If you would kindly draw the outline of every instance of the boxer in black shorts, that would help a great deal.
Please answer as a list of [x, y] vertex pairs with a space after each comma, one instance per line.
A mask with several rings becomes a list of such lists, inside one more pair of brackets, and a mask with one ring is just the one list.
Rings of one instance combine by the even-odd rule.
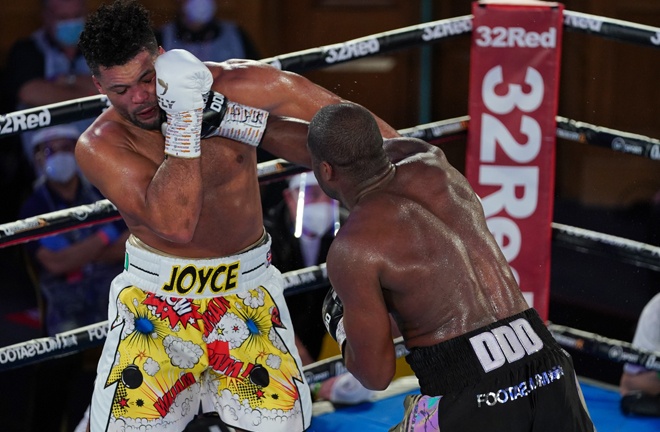
[[327, 273], [333, 287], [326, 298], [322, 313], [328, 332], [338, 341], [347, 368], [367, 389], [386, 389], [395, 374], [395, 355], [389, 317], [393, 317], [410, 353], [407, 359], [419, 380], [421, 394], [406, 398], [406, 417], [393, 431], [594, 431], [593, 425], [581, 396], [570, 357], [557, 345], [534, 309], [530, 309], [501, 250], [489, 230], [480, 201], [465, 178], [449, 164], [441, 150], [413, 137], [383, 140], [374, 117], [363, 108], [349, 103], [324, 107], [312, 118], [307, 139], [316, 178], [326, 194], [342, 201], [351, 213], [335, 238], [327, 257]]
[[414, 348], [407, 359], [419, 380], [422, 394], [406, 396], [404, 421], [389, 431], [413, 431], [492, 430], [494, 425], [505, 425], [507, 432], [526, 431], [587, 431], [593, 428], [576, 379], [571, 358], [556, 342], [533, 308], [477, 330], [430, 347]]

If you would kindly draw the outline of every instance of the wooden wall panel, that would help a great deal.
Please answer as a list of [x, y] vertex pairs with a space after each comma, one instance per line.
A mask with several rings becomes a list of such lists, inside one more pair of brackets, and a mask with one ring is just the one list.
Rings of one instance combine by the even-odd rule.
[[40, 0], [23, 0], [21, 1], [11, 1], [3, 2], [2, 11], [0, 15], [0, 65], [4, 66], [7, 54], [11, 46], [18, 38], [27, 36], [39, 26], [41, 22], [40, 11]]
[[[565, 32], [563, 48], [559, 115], [601, 126], [660, 139], [660, 123], [656, 120], [660, 111], [660, 89], [657, 78], [660, 67], [660, 50], [644, 47], [591, 35]], [[612, 207], [623, 207], [650, 200], [654, 193], [660, 190], [660, 162], [622, 154], [586, 145], [560, 141], [558, 148], [557, 191], [562, 195], [589, 205]], [[653, 0], [642, 0], [627, 2], [593, 0], [589, 1], [566, 1], [566, 9], [648, 25], [660, 26], [660, 4]]]
[[[594, 35], [565, 31], [562, 49], [562, 66], [560, 80], [559, 115], [597, 125], [640, 134], [660, 139], [660, 123], [657, 119], [660, 111], [660, 88], [657, 77], [660, 66], [660, 50], [611, 40]], [[639, 202], [647, 202], [660, 188], [660, 162], [622, 154], [583, 144], [558, 140], [556, 188], [558, 196], [579, 201], [585, 204], [612, 207], [623, 207]], [[467, 114], [470, 36], [437, 43], [433, 49], [434, 62], [433, 105], [434, 120], [439, 120]], [[570, 0], [563, 2], [567, 10], [591, 14], [660, 27], [660, 3], [655, 0], [640, 0], [621, 2], [614, 0]], [[471, 13], [471, 2], [452, 0], [438, 5], [435, 11], [435, 19], [449, 18]], [[461, 153], [448, 145], [454, 152]]]
[[[564, 32], [559, 108], [559, 115], [594, 124], [660, 138], [660, 123], [656, 119], [660, 108], [660, 88], [656, 78], [660, 65], [660, 52], [656, 49], [641, 47], [574, 32]], [[331, 44], [419, 23], [422, 0], [367, 0], [355, 1], [333, 0], [218, 0], [218, 15], [238, 22], [251, 36], [264, 57]], [[309, 78], [347, 98], [365, 105], [399, 129], [419, 124], [419, 94], [420, 88], [419, 49], [409, 49], [306, 74]], [[560, 140], [558, 144], [557, 194], [589, 204], [622, 206], [641, 200], [647, 200], [654, 191], [660, 189], [660, 171], [654, 162]], [[431, 121], [466, 115], [467, 110], [470, 36], [435, 42], [431, 47], [432, 77], [430, 88], [432, 94]], [[660, 27], [660, 4], [655, 0], [568, 0], [563, 2], [567, 10], [593, 14]], [[20, 2], [7, 2], [0, 17], [0, 67], [3, 67], [9, 47], [17, 38], [27, 36], [40, 25], [40, 0], [24, 0]], [[431, 1], [433, 20], [471, 14], [471, 2], [463, 0]], [[155, 25], [159, 25], [175, 16], [175, 0], [141, 0], [153, 13]], [[464, 150], [461, 143], [444, 145], [445, 151], [458, 157], [453, 162], [459, 166]], [[99, 6], [104, 0], [88, 0], [90, 11]]]
[[[304, 74], [310, 79], [348, 99], [363, 104], [397, 128], [417, 125], [417, 94], [419, 90], [417, 57], [419, 50], [411, 49], [352, 62]], [[282, 28], [286, 30], [279, 36], [282, 41], [281, 50], [285, 53], [337, 43], [419, 23], [419, 1], [393, 0], [375, 5], [350, 6], [345, 4], [338, 6], [329, 6], [322, 1], [311, 0], [291, 0], [282, 4]]]

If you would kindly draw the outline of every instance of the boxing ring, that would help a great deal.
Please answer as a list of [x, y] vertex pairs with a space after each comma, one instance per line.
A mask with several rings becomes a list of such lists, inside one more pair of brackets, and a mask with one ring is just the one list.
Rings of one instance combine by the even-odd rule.
[[[329, 51], [351, 50], [357, 54], [345, 59], [334, 59], [333, 64], [471, 34], [473, 17], [469, 15], [417, 25], [328, 46], [283, 55], [262, 60], [281, 69], [300, 73], [327, 66], [326, 57]], [[387, 391], [377, 392], [373, 401], [351, 407], [333, 407], [323, 402], [315, 404], [315, 414], [310, 431], [384, 430], [400, 421], [403, 414], [402, 400], [405, 395], [416, 390], [416, 382], [408, 376], [396, 380]], [[614, 259], [651, 271], [660, 272], [660, 247], [589, 230], [552, 222], [552, 246]], [[0, 248], [15, 246], [54, 234], [119, 219], [119, 214], [113, 204], [106, 199], [95, 203], [41, 215], [0, 225]], [[99, 347], [105, 339], [108, 325], [107, 321], [49, 337], [39, 338], [0, 348], [0, 373]], [[570, 352], [579, 352], [614, 364], [635, 363], [660, 372], [660, 352], [649, 352], [634, 348], [629, 343], [549, 322], [549, 328], [559, 343]], [[611, 129], [557, 116], [556, 121], [556, 137], [578, 143], [601, 147], [617, 152], [660, 161], [660, 141], [643, 135]], [[0, 138], [44, 127], [95, 117], [110, 105], [105, 95], [84, 98], [15, 112], [0, 117]], [[660, 419], [623, 416], [619, 410], [619, 397], [616, 388], [581, 378], [582, 388], [595, 425], [599, 431], [660, 431]], [[563, 10], [563, 29], [616, 39], [622, 42], [658, 47], [659, 28]], [[469, 115], [416, 126], [398, 131], [404, 136], [420, 138], [434, 144], [447, 143], [468, 133], [471, 120]], [[285, 273], [285, 295], [329, 287], [324, 264]], [[306, 169], [282, 159], [258, 164], [259, 181], [263, 184], [280, 181]], [[305, 367], [305, 375], [310, 383], [318, 382], [346, 371], [340, 357], [334, 356]], [[406, 351], [401, 340], [396, 340], [397, 357], [403, 357]], [[375, 51], [355, 49], [377, 41], [379, 49]], [[596, 26], [584, 25], [584, 21], [600, 23]]]

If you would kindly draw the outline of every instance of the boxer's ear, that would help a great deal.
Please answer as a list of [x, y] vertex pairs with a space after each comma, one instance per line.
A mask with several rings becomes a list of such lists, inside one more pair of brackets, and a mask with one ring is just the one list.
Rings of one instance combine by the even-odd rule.
[[319, 165], [319, 173], [324, 183], [326, 183], [330, 182], [334, 180], [335, 174], [334, 168], [326, 161], [322, 161]]
[[100, 94], [104, 94], [104, 92], [102, 90], [101, 84], [100, 83], [94, 75], [92, 75], [92, 79], [93, 83], [97, 90]]

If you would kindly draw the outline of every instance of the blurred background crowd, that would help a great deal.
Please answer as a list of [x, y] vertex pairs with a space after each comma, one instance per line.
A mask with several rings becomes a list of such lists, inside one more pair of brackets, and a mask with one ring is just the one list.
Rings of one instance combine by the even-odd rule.
[[[471, 14], [471, 2], [460, 0], [280, 0], [142, 0], [152, 12], [159, 40], [165, 49], [184, 48], [206, 61], [222, 61], [229, 58], [259, 59], [348, 40], [429, 21]], [[0, 347], [105, 320], [109, 280], [121, 269], [126, 228], [119, 220], [0, 250]], [[467, 114], [470, 38], [464, 37], [302, 73], [318, 84], [367, 107], [399, 129]], [[86, 14], [101, 4], [101, 0], [27, 0], [5, 3], [0, 18], [0, 114], [98, 94], [76, 45]], [[660, 246], [660, 175], [659, 162], [557, 139], [554, 221]], [[660, 139], [660, 88], [657, 84], [660, 56], [657, 50], [565, 31], [562, 47], [559, 116]], [[549, 321], [632, 342], [641, 312], [659, 290], [659, 274], [611, 259], [568, 250], [553, 250]], [[103, 199], [78, 171], [73, 153], [78, 134], [93, 120], [87, 120], [0, 139], [0, 224]], [[88, 403], [97, 352], [88, 352], [1, 374], [0, 418], [8, 422], [5, 430], [70, 430]], [[266, 226], [273, 236], [273, 261], [283, 272], [321, 263], [345, 211], [321, 192], [311, 174], [301, 178], [306, 193], [300, 194], [301, 175], [263, 187], [263, 207]], [[660, 8], [655, 0], [580, 0], [563, 2], [566, 9], [656, 26], [660, 26]], [[289, 297], [300, 342], [309, 363], [321, 357], [324, 330], [319, 313], [324, 291]], [[618, 385], [623, 372], [622, 366], [574, 354], [578, 374]], [[465, 138], [437, 143], [460, 170], [465, 160]], [[105, 238], [102, 249], [88, 241], [93, 234]], [[267, 153], [259, 153], [260, 161], [271, 159]]]

